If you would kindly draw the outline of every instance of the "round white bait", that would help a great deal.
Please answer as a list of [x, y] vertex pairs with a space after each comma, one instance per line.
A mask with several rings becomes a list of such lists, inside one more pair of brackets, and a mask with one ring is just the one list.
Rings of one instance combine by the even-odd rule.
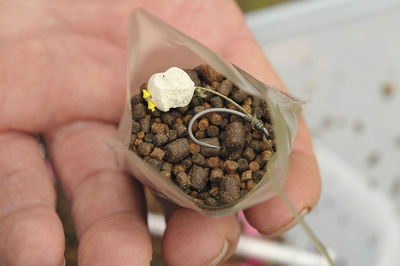
[[195, 87], [194, 83], [189, 76], [185, 71], [177, 67], [170, 67], [166, 72], [153, 74], [150, 78], [148, 82], [147, 89], [152, 97], [151, 99], [159, 110], [165, 112], [171, 108], [182, 107], [188, 105], [192, 98], [194, 93]]

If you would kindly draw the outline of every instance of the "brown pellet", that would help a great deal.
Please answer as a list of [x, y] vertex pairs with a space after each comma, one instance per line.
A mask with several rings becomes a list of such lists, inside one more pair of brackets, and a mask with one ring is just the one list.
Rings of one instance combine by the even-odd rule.
[[224, 162], [224, 168], [227, 172], [231, 174], [235, 173], [238, 168], [238, 163], [234, 161], [230, 160], [228, 160]]
[[220, 87], [220, 82], [216, 81], [213, 81], [211, 84], [212, 87], [216, 89]]
[[251, 97], [249, 97], [244, 101], [244, 105], [248, 105], [251, 106], [253, 102]]
[[177, 134], [175, 130], [168, 130], [167, 134], [165, 135], [168, 137], [168, 141], [171, 141], [169, 142], [176, 140], [177, 138]]
[[203, 130], [199, 130], [194, 133], [196, 134], [194, 134], [196, 139], [201, 139], [206, 137], [206, 132]]
[[195, 189], [202, 191], [206, 188], [209, 175], [209, 169], [200, 167], [201, 166], [194, 165], [191, 169], [190, 179], [191, 181], [191, 186]]
[[181, 172], [185, 172], [186, 171], [186, 167], [184, 165], [180, 164], [176, 165], [173, 167], [173, 173], [176, 175]]
[[157, 134], [153, 136], [153, 144], [157, 146], [161, 146], [167, 143], [169, 140], [167, 136], [168, 135], [162, 134]]
[[192, 190], [190, 193], [190, 196], [194, 198], [197, 198], [199, 193], [196, 191]]
[[219, 193], [220, 201], [225, 204], [228, 204], [239, 199], [240, 197], [240, 180], [237, 174], [232, 174], [230, 175], [225, 175], [221, 180], [220, 186], [219, 189]]
[[229, 110], [230, 109], [238, 111], [238, 107], [232, 103], [229, 102], [226, 106]]
[[189, 107], [188, 105], [187, 105], [183, 107], [179, 107], [178, 110], [181, 114], [184, 114], [188, 111]]
[[206, 108], [204, 109], [208, 109], [212, 107], [209, 103], [205, 102], [204, 101], [203, 106]]
[[195, 143], [191, 142], [190, 144], [189, 142], [189, 151], [192, 155], [196, 154], [200, 152], [200, 145], [199, 145]]
[[249, 131], [248, 133], [247, 131], [246, 138], [245, 142], [246, 146], [250, 145], [250, 143], [253, 139], [252, 135]]
[[170, 162], [178, 162], [184, 159], [189, 153], [189, 145], [188, 140], [184, 138], [180, 138], [170, 143], [165, 146], [166, 156], [166, 160]]
[[135, 121], [132, 121], [132, 133], [137, 133], [139, 132], [141, 127], [139, 122]]
[[204, 192], [199, 193], [198, 198], [205, 200], [206, 198], [210, 197], [210, 196], [209, 192], [206, 191]]
[[245, 159], [244, 158], [240, 158], [237, 162], [238, 162], [238, 169], [241, 173], [242, 172], [248, 169], [248, 161]]
[[221, 129], [225, 129], [229, 122], [230, 121], [226, 118], [223, 118], [222, 122], [220, 126]]
[[207, 129], [209, 125], [209, 120], [207, 118], [203, 118], [199, 121], [198, 126], [198, 128], [202, 131], [208, 130]]
[[192, 159], [188, 157], [188, 158], [185, 159], [181, 161], [181, 164], [185, 166], [187, 170], [188, 169], [193, 165], [193, 164], [191, 160]]
[[190, 187], [191, 183], [190, 177], [184, 172], [179, 172], [176, 176], [176, 180], [179, 186], [183, 189], [188, 189]]
[[195, 108], [197, 106], [201, 105], [202, 101], [200, 97], [196, 95], [194, 95], [191, 100], [189, 104], [190, 107]]
[[249, 96], [249, 94], [244, 91], [237, 88], [235, 88], [232, 92], [231, 97], [233, 100], [240, 104], [242, 104]]
[[194, 114], [195, 112], [196, 114], [200, 112], [205, 110], [206, 108], [204, 106], [200, 105], [201, 106], [197, 106], [192, 110], [194, 110]]
[[167, 112], [162, 112], [160, 117], [162, 122], [167, 125], [171, 127], [175, 124], [175, 121], [176, 117], [173, 113]]
[[252, 179], [252, 171], [250, 170], [246, 170], [248, 171], [243, 172], [241, 176], [241, 181], [247, 181]]
[[261, 141], [257, 140], [251, 140], [250, 142], [250, 146], [253, 150], [255, 152], [259, 152], [261, 148], [260, 147], [262, 143]]
[[131, 104], [132, 106], [137, 104], [139, 103], [143, 103], [144, 101], [143, 97], [141, 96], [143, 95], [138, 94], [133, 96], [132, 96], [131, 100]]
[[187, 129], [185, 125], [181, 124], [176, 124], [174, 127], [175, 132], [176, 130], [177, 135], [179, 138], [183, 137], [187, 135]]
[[152, 143], [154, 135], [151, 133], [147, 133], [144, 138], [144, 141], [147, 142]]
[[196, 71], [188, 69], [185, 69], [186, 72], [194, 83], [195, 83], [196, 86], [200, 86], [201, 84], [201, 82]]
[[141, 155], [149, 155], [153, 149], [154, 147], [154, 145], [150, 143], [142, 142], [138, 147], [138, 153]]
[[137, 134], [137, 139], [138, 139], [142, 140], [145, 136], [145, 133], [142, 131]]
[[157, 118], [157, 121], [160, 121], [158, 120], [161, 114], [161, 110], [160, 112], [157, 108], [156, 110], [151, 112], [151, 116]]
[[139, 121], [141, 125], [141, 131], [145, 132], [143, 133], [148, 133], [150, 132], [151, 116], [149, 115], [147, 115], [143, 118], [139, 120], [141, 121]]
[[260, 170], [256, 172], [253, 174], [253, 180], [257, 183], [261, 180], [265, 173], [264, 171]]
[[217, 91], [222, 94], [226, 96], [229, 96], [230, 92], [231, 93], [233, 85], [231, 81], [229, 80], [223, 80], [220, 85], [218, 89], [217, 87]]
[[249, 161], [250, 161], [254, 160], [255, 156], [255, 154], [252, 148], [248, 147], [246, 147], [243, 152], [242, 155], [243, 157]]
[[151, 132], [154, 134], [165, 134], [167, 133], [169, 129], [167, 125], [162, 123], [153, 123], [151, 126]]
[[230, 160], [237, 161], [240, 157], [241, 159], [241, 151], [239, 151], [241, 150], [229, 153], [228, 158]]
[[242, 190], [246, 188], [246, 183], [245, 182], [241, 182], [240, 185], [240, 189]]
[[255, 188], [256, 184], [253, 180], [249, 180], [248, 182], [247, 180], [246, 186], [246, 190], [249, 191], [253, 190]]
[[223, 78], [222, 74], [218, 72], [209, 66], [204, 64], [199, 67], [199, 70], [201, 74], [208, 83], [212, 84], [212, 82], [217, 81], [221, 81]]
[[241, 107], [247, 111], [247, 112], [251, 114], [252, 113], [252, 109], [250, 105], [246, 105], [246, 104]]
[[220, 158], [218, 157], [211, 157], [209, 158], [208, 159], [208, 167], [213, 168], [213, 169], [216, 168], [221, 168], [222, 166], [222, 162]]
[[269, 149], [269, 148], [268, 144], [264, 141], [261, 141], [260, 144], [260, 146], [259, 146], [261, 150], [265, 150]]
[[261, 156], [262, 162], [266, 163], [267, 162], [271, 159], [272, 155], [271, 151], [267, 150], [265, 150], [262, 154]]
[[143, 144], [143, 140], [138, 138], [137, 137], [134, 143], [135, 146], [139, 146], [142, 142]]
[[161, 161], [163, 158], [165, 154], [165, 151], [161, 149], [156, 147], [150, 154], [150, 157], [157, 159]]
[[172, 172], [173, 166], [171, 163], [167, 162], [163, 162], [162, 170], [165, 171], [169, 172], [170, 173]]
[[254, 161], [253, 161], [249, 163], [249, 168], [253, 173], [259, 170], [260, 168], [260, 164], [258, 162]]
[[206, 167], [207, 165], [207, 161], [204, 156], [199, 153], [195, 153], [197, 154], [192, 155], [191, 159], [192, 163], [196, 164], [202, 167]]
[[216, 206], [218, 202], [217, 201], [215, 198], [211, 197], [207, 197], [206, 199], [205, 197], [204, 203], [208, 206]]
[[254, 130], [252, 134], [253, 138], [258, 140], [262, 139], [262, 137], [261, 133], [257, 130]]
[[214, 125], [210, 125], [207, 129], [206, 132], [208, 137], [217, 137], [219, 134], [219, 129], [218, 127]]
[[211, 123], [212, 124], [217, 126], [221, 125], [222, 121], [222, 116], [220, 114], [216, 113], [212, 113], [208, 115], [209, 120]]
[[[201, 146], [200, 148], [200, 152], [203, 156], [207, 157], [218, 156], [220, 153], [220, 149], [205, 147], [206, 146]], [[199, 139], [202, 141], [202, 142], [213, 145], [219, 147], [220, 145], [218, 138], [214, 137], [212, 138]]]
[[217, 197], [219, 192], [219, 190], [218, 186], [212, 186], [210, 190], [210, 196], [215, 197]]
[[244, 146], [246, 134], [245, 129], [242, 123], [238, 122], [234, 122], [229, 124], [228, 124], [226, 128], [225, 143], [228, 149], [240, 149]]
[[194, 122], [192, 126], [192, 132], [196, 132], [198, 128], [198, 121], [197, 120], [195, 121]]
[[133, 105], [132, 110], [132, 117], [135, 121], [136, 120], [143, 118], [146, 114], [146, 107], [142, 103], [138, 103], [140, 104]]
[[210, 173], [210, 181], [216, 183], [214, 182], [219, 182], [219, 181], [223, 176], [224, 174], [222, 169], [218, 168], [214, 169], [212, 169]]
[[192, 118], [192, 115], [187, 115], [183, 117], [183, 123], [186, 125], [189, 123]]
[[183, 124], [184, 122], [182, 118], [181, 117], [178, 117], [177, 119], [176, 117], [175, 124]]
[[212, 106], [213, 107], [218, 108], [222, 108], [223, 106], [223, 99], [221, 97], [217, 96], [214, 96], [210, 98], [210, 102]]

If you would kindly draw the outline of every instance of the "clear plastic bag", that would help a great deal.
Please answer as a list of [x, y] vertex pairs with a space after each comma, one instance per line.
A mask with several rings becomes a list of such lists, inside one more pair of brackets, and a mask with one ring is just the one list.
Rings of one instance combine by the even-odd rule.
[[[297, 128], [298, 117], [302, 109], [302, 103], [274, 88], [269, 87], [242, 70], [223, 59], [203, 45], [161, 21], [143, 10], [139, 9], [132, 13], [130, 24], [128, 50], [128, 66], [127, 97], [126, 104], [113, 147], [118, 152], [120, 160], [133, 175], [143, 184], [147, 186], [160, 195], [180, 206], [196, 210], [206, 215], [215, 216], [223, 216], [231, 214], [271, 198], [276, 194], [270, 182], [271, 175], [283, 186], [288, 170], [289, 156]], [[267, 166], [266, 175], [254, 190], [233, 204], [219, 209], [207, 209], [201, 208], [174, 183], [164, 177], [148, 165], [135, 153], [129, 149], [132, 127], [132, 113], [130, 101], [131, 96], [139, 93], [139, 86], [148, 80], [151, 75], [158, 72], [162, 72], [173, 66], [184, 68], [192, 68], [201, 64], [207, 64], [229, 79], [239, 88], [253, 95], [263, 98], [268, 103], [277, 150], [273, 155]]]

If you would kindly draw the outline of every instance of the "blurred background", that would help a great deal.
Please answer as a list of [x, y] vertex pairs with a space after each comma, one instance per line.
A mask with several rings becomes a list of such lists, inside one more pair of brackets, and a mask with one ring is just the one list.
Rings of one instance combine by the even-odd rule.
[[[400, 0], [291, 0], [236, 0], [246, 16], [247, 23], [273, 66], [292, 94], [305, 101], [304, 114], [311, 131], [323, 181], [323, 189], [320, 204], [305, 219], [326, 245], [339, 265], [379, 265], [384, 266], [399, 265], [400, 255], [400, 156]], [[247, 247], [252, 243], [241, 240], [237, 255], [225, 265], [323, 265], [311, 255], [318, 255], [300, 228], [296, 228], [278, 239], [266, 239], [261, 237], [248, 225], [244, 224], [244, 232], [253, 239], [258, 237], [265, 241], [252, 247], [254, 254], [250, 255]], [[76, 265], [76, 252], [77, 242], [70, 217], [65, 208], [65, 203], [61, 198], [58, 209], [64, 222], [67, 236], [67, 265]], [[153, 265], [164, 265], [161, 255], [161, 238], [154, 236], [154, 252]], [[160, 211], [156, 201], [147, 193], [150, 209], [156, 213]], [[157, 217], [152, 217], [153, 227], [157, 230]], [[270, 264], [264, 261], [269, 255]]]
[[[399, 265], [400, 209], [400, 96], [400, 1], [342, 0], [304, 0], [300, 1], [237, 1], [244, 10], [252, 10], [246, 14], [247, 23], [275, 69], [293, 95], [306, 101], [304, 113], [311, 131], [323, 181], [323, 190], [320, 204], [306, 219], [322, 240], [335, 255], [339, 265]], [[312, 250], [306, 237], [298, 228], [284, 236], [287, 244]], [[258, 9], [263, 3], [269, 7]]]

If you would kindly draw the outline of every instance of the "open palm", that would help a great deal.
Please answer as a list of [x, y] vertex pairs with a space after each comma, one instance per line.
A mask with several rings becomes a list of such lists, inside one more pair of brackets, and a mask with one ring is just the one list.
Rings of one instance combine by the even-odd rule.
[[[34, 134], [42, 134], [58, 179], [61, 183], [71, 208], [80, 242], [78, 259], [80, 265], [148, 265], [151, 258], [151, 240], [146, 223], [146, 213], [142, 187], [118, 168], [112, 155], [102, 140], [113, 136], [123, 108], [125, 98], [127, 25], [130, 11], [136, 7], [141, 6], [198, 40], [269, 85], [284, 89], [246, 27], [239, 10], [232, 1], [135, 1], [131, 0], [107, 1], [53, 1], [49, 0], [27, 1], [0, 1], [0, 102], [0, 265], [59, 265], [63, 264], [64, 238], [62, 225], [55, 211], [56, 197], [52, 179], [40, 154]], [[171, 265], [202, 265], [219, 262], [233, 253], [241, 228], [235, 216], [216, 220], [204, 217], [190, 210], [175, 207], [167, 210], [168, 224], [163, 243], [163, 251], [166, 262]], [[320, 190], [320, 180], [308, 133], [302, 120], [291, 157], [291, 168], [285, 189], [299, 211], [311, 209], [317, 202]], [[288, 229], [293, 219], [279, 199], [275, 198], [246, 210], [246, 217], [260, 232], [271, 233]]]

